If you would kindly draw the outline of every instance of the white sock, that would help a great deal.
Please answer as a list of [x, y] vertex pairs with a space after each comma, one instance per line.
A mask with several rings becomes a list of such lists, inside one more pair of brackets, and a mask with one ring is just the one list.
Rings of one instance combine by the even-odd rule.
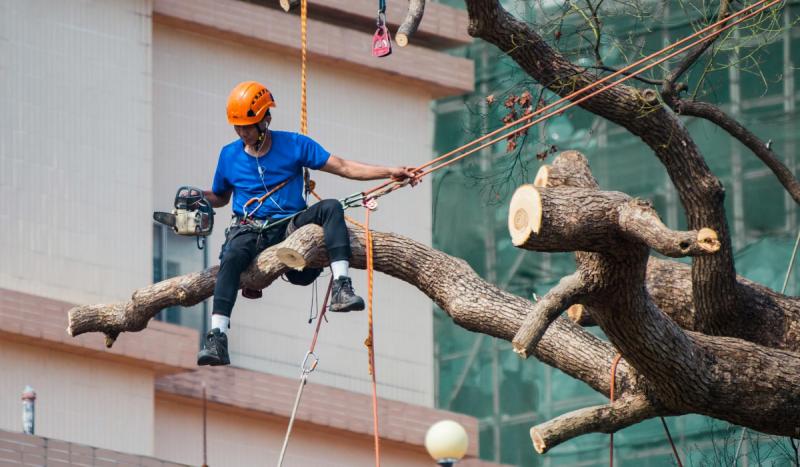
[[345, 260], [338, 260], [340, 261], [335, 261], [331, 263], [332, 273], [335, 280], [342, 276], [349, 277], [348, 272], [349, 265], [349, 261]]
[[211, 314], [211, 328], [214, 329], [214, 328], [219, 329], [222, 333], [226, 333], [229, 327], [230, 323], [230, 318], [226, 316], [219, 314]]

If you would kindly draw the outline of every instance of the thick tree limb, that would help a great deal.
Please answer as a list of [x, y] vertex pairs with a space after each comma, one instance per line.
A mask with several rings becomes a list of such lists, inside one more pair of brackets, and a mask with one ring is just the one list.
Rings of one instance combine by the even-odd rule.
[[[635, 235], [627, 235], [617, 244], [606, 242], [607, 250], [598, 249], [591, 253], [577, 253], [577, 274], [590, 286], [579, 303], [591, 311], [591, 316], [627, 360], [656, 386], [659, 399], [669, 411], [690, 412], [701, 406], [700, 413], [732, 421], [747, 418], [750, 425], [759, 425], [759, 430], [794, 430], [800, 423], [800, 416], [791, 420], [775, 420], [783, 417], [771, 399], [778, 398], [785, 407], [800, 407], [800, 400], [785, 394], [787, 388], [800, 383], [800, 354], [758, 346], [742, 340], [710, 336], [685, 331], [663, 313], [643, 287], [648, 267], [648, 242], [643, 242]], [[515, 241], [513, 207], [509, 212], [512, 243], [525, 248], [549, 251], [550, 243], [539, 244], [536, 239], [548, 236], [547, 230], [553, 228], [559, 232], [580, 231], [580, 227], [569, 226], [569, 222], [592, 217], [588, 214], [575, 213], [556, 207], [565, 218], [559, 222], [541, 223], [537, 232], [522, 242]], [[557, 188], [540, 188], [539, 194], [554, 191], [571, 192], [577, 200], [576, 209], [595, 209], [592, 205], [581, 201], [587, 191], [604, 192], [562, 184]], [[738, 408], [735, 416], [719, 406], [720, 399], [727, 399], [730, 407], [734, 406], [733, 398], [719, 396], [721, 386], [726, 386], [725, 393], [734, 392], [758, 408]], [[568, 164], [580, 174], [572, 179], [580, 185], [591, 184], [584, 158], [572, 154]], [[757, 376], [749, 373], [760, 365], [768, 369], [768, 376], [764, 373], [757, 377], [770, 379], [770, 383], [763, 385], [761, 399], [753, 393], [754, 387], [746, 381]], [[551, 176], [553, 181], [569, 179], [557, 177], [558, 171], [551, 167], [537, 179], [546, 185]], [[762, 352], [765, 359], [758, 364], [747, 360]], [[542, 201], [540, 211], [550, 210], [552, 206]], [[786, 378], [792, 371], [799, 371], [789, 382]], [[571, 237], [565, 237], [565, 244], [572, 244]], [[549, 220], [548, 214], [543, 211], [541, 217]], [[772, 411], [770, 417], [764, 417], [765, 411]], [[575, 249], [583, 249], [584, 244], [577, 244]], [[741, 364], [740, 372], [732, 368]], [[770, 394], [779, 386], [776, 395]], [[733, 379], [738, 384], [729, 386]], [[782, 364], [793, 368], [788, 371]], [[641, 226], [631, 229], [641, 231]]]
[[[450, 315], [455, 323], [467, 329], [511, 341], [526, 315], [533, 309], [534, 304], [484, 281], [463, 261], [399, 235], [373, 231], [375, 269], [414, 285]], [[69, 311], [69, 332], [74, 335], [90, 332], [113, 334], [139, 331], [163, 308], [175, 305], [192, 305], [212, 295], [218, 267], [213, 267], [205, 271], [169, 279], [138, 290], [133, 295], [136, 299], [123, 303], [103, 305], [78, 306]], [[600, 393], [607, 394], [609, 390], [609, 368], [616, 352], [610, 345], [563, 319], [556, 319], [545, 333], [532, 356], [586, 383]], [[279, 256], [291, 262], [294, 267], [322, 267], [328, 264], [322, 229], [317, 226], [307, 226], [295, 231], [286, 241], [265, 250], [242, 276], [241, 285], [257, 289], [265, 288], [288, 269]], [[625, 361], [618, 368], [617, 383], [619, 393], [642, 393], [644, 383]], [[364, 231], [357, 227], [350, 227], [352, 251], [351, 267], [365, 268]]]
[[706, 102], [691, 101], [677, 98], [671, 106], [679, 114], [698, 117], [708, 120], [721, 128], [748, 148], [771, 170], [796, 203], [800, 204], [800, 184], [791, 171], [785, 166], [771, 149], [769, 145], [764, 142], [736, 120], [728, 115], [717, 106]]
[[673, 231], [664, 226], [650, 205], [618, 192], [608, 192], [591, 189], [565, 187], [549, 188], [537, 188], [532, 185], [523, 185], [516, 190], [510, 202], [508, 225], [513, 245], [521, 248], [555, 252], [560, 251], [606, 252], [614, 250], [631, 240], [638, 241], [665, 255], [677, 257], [715, 254], [719, 249], [719, 243], [714, 232], [710, 229], [684, 232]]
[[665, 411], [656, 407], [643, 396], [629, 396], [620, 398], [609, 404], [579, 409], [559, 416], [546, 422], [537, 425], [529, 429], [534, 448], [540, 454], [545, 453], [563, 442], [584, 434], [600, 432], [605, 433], [612, 433], [650, 418], [661, 415], [666, 415]]
[[415, 33], [419, 26], [423, 17], [425, 5], [425, 0], [409, 0], [409, 5], [407, 13], [403, 21], [398, 28], [395, 38], [397, 44], [401, 47], [405, 47], [409, 41], [409, 37]]
[[[731, 321], [728, 326], [731, 337], [737, 337], [760, 345], [798, 352], [800, 348], [800, 299], [783, 295], [737, 275], [736, 294], [740, 309], [728, 314]], [[685, 264], [650, 257], [647, 264], [646, 289], [657, 306], [684, 329], [698, 331], [691, 290], [692, 286], [691, 268]], [[586, 157], [576, 151], [564, 151], [557, 156], [551, 165], [542, 165], [533, 184], [538, 187], [567, 187], [597, 188], [597, 183], [592, 174]], [[577, 303], [568, 310], [569, 319], [581, 326], [595, 326], [590, 309]], [[582, 260], [587, 253], [577, 253], [578, 261]]]
[[[716, 231], [720, 245], [719, 251], [715, 255], [694, 257], [692, 269], [692, 287], [697, 327], [708, 333], [729, 335], [730, 313], [738, 310], [735, 288], [735, 271], [729, 232], [724, 206], [724, 191], [721, 183], [710, 171], [688, 131], [677, 116], [661, 107], [644, 104], [638, 91], [628, 86], [617, 85], [580, 104], [585, 109], [620, 125], [639, 137], [651, 148], [667, 170], [685, 208], [689, 229], [696, 230], [706, 227]], [[562, 97], [575, 90], [592, 85], [598, 77], [571, 63], [549, 46], [533, 28], [509, 14], [496, 0], [466, 0], [470, 20], [469, 34], [492, 43], [514, 60], [532, 77]]]

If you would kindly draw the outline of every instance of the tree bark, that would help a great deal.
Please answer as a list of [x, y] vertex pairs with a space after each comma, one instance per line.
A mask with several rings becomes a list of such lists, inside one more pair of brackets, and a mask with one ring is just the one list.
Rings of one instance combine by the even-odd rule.
[[[644, 102], [639, 92], [630, 86], [617, 85], [580, 104], [587, 110], [623, 126], [651, 147], [666, 169], [678, 192], [686, 212], [689, 228], [695, 230], [705, 227], [715, 230], [721, 247], [716, 255], [696, 257], [692, 264], [692, 287], [696, 327], [710, 334], [727, 335], [731, 333], [729, 312], [737, 309], [737, 295], [735, 291], [735, 273], [728, 227], [724, 209], [724, 191], [720, 182], [710, 171], [689, 133], [678, 117], [659, 106], [651, 106]], [[514, 60], [532, 77], [559, 95], [564, 96], [597, 81], [598, 77], [574, 65], [553, 49], [528, 25], [516, 19], [503, 8], [497, 0], [467, 0], [470, 34], [492, 43]]]

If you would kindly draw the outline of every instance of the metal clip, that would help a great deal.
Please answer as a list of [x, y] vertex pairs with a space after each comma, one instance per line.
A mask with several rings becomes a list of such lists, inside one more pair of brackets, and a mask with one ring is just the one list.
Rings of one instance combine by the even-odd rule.
[[344, 198], [339, 201], [344, 209], [348, 209], [348, 208], [361, 206], [363, 204], [364, 196], [363, 192], [358, 192]]
[[318, 357], [312, 352], [308, 351], [306, 354], [304, 359], [301, 365], [302, 374], [305, 375], [309, 374], [314, 371], [319, 361]]

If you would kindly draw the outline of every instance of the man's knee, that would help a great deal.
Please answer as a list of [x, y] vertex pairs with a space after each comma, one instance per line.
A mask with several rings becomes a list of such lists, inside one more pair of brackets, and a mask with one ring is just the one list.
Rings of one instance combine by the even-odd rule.
[[342, 206], [340, 202], [334, 199], [326, 199], [319, 202], [321, 211], [327, 215], [339, 216], [343, 216], [343, 210]]
[[252, 261], [252, 256], [249, 250], [244, 247], [232, 245], [224, 251], [220, 263], [220, 267], [229, 267], [242, 268], [247, 266]]

